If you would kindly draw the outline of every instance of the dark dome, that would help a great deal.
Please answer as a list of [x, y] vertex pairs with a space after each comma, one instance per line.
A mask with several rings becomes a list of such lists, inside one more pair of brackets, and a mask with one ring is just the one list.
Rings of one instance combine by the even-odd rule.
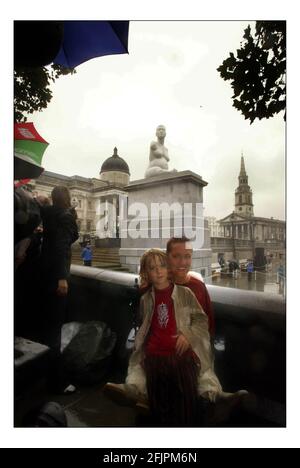
[[127, 164], [124, 159], [118, 156], [117, 152], [117, 148], [115, 146], [113, 156], [110, 157], [104, 161], [101, 168], [100, 173], [112, 171], [117, 171], [125, 173], [129, 175], [130, 175], [129, 168]]

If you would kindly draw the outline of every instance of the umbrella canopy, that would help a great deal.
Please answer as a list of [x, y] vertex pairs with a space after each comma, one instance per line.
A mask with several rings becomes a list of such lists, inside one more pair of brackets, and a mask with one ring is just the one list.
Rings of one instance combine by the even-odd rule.
[[[16, 20], [14, 23], [14, 65], [15, 69], [26, 67], [39, 67], [47, 65], [51, 63], [58, 53], [61, 47], [64, 32], [63, 21], [30, 21]], [[26, 47], [24, 47], [24, 40], [26, 43]]]
[[28, 184], [28, 183], [32, 180], [28, 178], [26, 179], [14, 180], [14, 187], [16, 188], [21, 186], [24, 185]]
[[128, 39], [129, 21], [64, 21], [64, 35], [61, 48], [52, 63], [60, 65], [70, 68], [73, 68], [82, 63], [96, 57], [108, 55], [128, 53]]
[[42, 158], [48, 144], [39, 134], [36, 130], [33, 123], [29, 122], [27, 123], [14, 123], [14, 175], [16, 180], [28, 178], [37, 178], [44, 170], [41, 166]]

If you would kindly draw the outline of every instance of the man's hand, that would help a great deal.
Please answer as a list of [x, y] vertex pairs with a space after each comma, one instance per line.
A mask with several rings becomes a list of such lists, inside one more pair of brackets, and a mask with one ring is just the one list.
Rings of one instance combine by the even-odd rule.
[[187, 351], [190, 346], [190, 345], [188, 341], [183, 334], [180, 334], [175, 336], [177, 336], [176, 346], [175, 344], [176, 353], [179, 355], [183, 355], [182, 354]]
[[62, 279], [58, 281], [58, 287], [56, 291], [58, 296], [66, 296], [68, 292], [68, 284], [66, 280], [64, 279]]

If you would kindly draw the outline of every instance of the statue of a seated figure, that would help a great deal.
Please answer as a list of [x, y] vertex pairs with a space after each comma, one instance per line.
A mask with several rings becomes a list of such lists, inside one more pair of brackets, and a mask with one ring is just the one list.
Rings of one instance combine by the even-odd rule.
[[163, 125], [159, 125], [156, 130], [157, 141], [152, 141], [150, 145], [149, 165], [145, 173], [145, 178], [152, 177], [165, 172], [169, 172], [168, 166], [169, 158], [168, 153], [168, 149], [164, 145], [164, 141], [166, 134], [166, 130]]

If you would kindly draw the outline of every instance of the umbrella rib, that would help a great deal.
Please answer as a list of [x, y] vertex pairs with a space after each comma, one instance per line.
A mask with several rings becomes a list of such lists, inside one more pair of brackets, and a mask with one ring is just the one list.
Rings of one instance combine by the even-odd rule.
[[[119, 40], [120, 42], [123, 46], [125, 51], [129, 54], [128, 47], [128, 46], [126, 47], [123, 42], [119, 35], [115, 30], [110, 21], [109, 24], [112, 30], [116, 36]], [[129, 36], [129, 31], [128, 34]]]

